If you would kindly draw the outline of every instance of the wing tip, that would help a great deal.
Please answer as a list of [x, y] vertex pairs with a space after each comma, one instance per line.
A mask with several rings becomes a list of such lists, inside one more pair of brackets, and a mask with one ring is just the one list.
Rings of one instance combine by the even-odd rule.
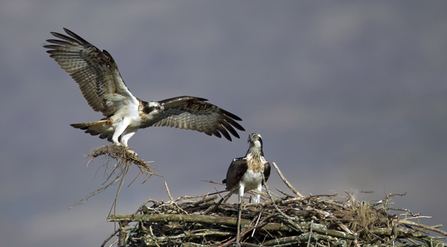
[[242, 119], [238, 116], [234, 114], [223, 109], [222, 108], [222, 112], [227, 116], [237, 121], [242, 121]]

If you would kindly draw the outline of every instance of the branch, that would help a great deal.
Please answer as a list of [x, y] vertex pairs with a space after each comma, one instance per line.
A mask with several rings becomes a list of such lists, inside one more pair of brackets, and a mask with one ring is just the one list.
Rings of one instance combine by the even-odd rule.
[[413, 222], [408, 220], [400, 220], [398, 221], [401, 225], [402, 224], [408, 225], [415, 226], [425, 229], [433, 231], [441, 234], [445, 236], [447, 236], [447, 232], [436, 228], [434, 227], [429, 226], [418, 223]]
[[[123, 215], [117, 214], [115, 215], [110, 215], [106, 222], [118, 222], [122, 221], [135, 222], [143, 221], [141, 222], [169, 222], [171, 221], [176, 222], [199, 223], [231, 225], [237, 225], [237, 219], [233, 217], [220, 217], [205, 215], [194, 215], [164, 214], [144, 215], [146, 216], [138, 215]], [[266, 230], [291, 230], [291, 228], [280, 223], [268, 223], [261, 226]], [[250, 221], [245, 219], [241, 219], [241, 228], [249, 228]]]
[[275, 168], [275, 169], [281, 178], [287, 186], [293, 193], [299, 197], [303, 197], [288, 181], [284, 176], [280, 170], [279, 169], [275, 162], [272, 162], [272, 163]]

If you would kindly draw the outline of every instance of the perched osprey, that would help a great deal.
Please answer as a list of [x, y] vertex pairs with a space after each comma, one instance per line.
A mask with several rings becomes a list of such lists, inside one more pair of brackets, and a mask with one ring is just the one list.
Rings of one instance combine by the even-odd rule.
[[51, 32], [51, 34], [60, 39], [50, 39], [46, 41], [52, 44], [44, 45], [50, 55], [78, 84], [83, 95], [93, 110], [102, 112], [105, 118], [97, 121], [75, 124], [70, 124], [75, 128], [79, 128], [92, 135], [98, 135], [102, 139], [106, 138], [117, 145], [127, 146], [128, 140], [135, 134], [138, 129], [154, 126], [163, 126], [194, 130], [219, 137], [222, 135], [231, 141], [230, 133], [239, 139], [238, 134], [234, 128], [244, 131], [243, 127], [234, 120], [241, 121], [239, 117], [215, 105], [205, 102], [207, 99], [189, 96], [181, 96], [158, 101], [143, 101], [135, 97], [127, 87], [121, 76], [116, 63], [112, 57], [106, 50], [102, 51], [68, 29], [64, 28], [67, 35]]
[[[226, 178], [221, 182], [226, 184], [226, 189], [231, 191], [239, 186], [238, 193], [238, 202], [241, 203], [244, 193], [253, 189], [262, 190], [262, 172], [264, 175], [266, 183], [270, 175], [270, 163], [264, 158], [263, 149], [263, 143], [261, 135], [257, 133], [253, 133], [249, 135], [248, 141], [249, 143], [249, 148], [245, 156], [246, 157], [237, 158], [232, 161], [228, 169]], [[259, 203], [260, 201], [260, 195], [256, 194], [252, 202]]]

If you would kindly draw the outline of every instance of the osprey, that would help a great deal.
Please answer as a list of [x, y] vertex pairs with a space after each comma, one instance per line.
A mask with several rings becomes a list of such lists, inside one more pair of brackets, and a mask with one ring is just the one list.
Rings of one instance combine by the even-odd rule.
[[207, 102], [207, 99], [189, 96], [181, 96], [158, 101], [151, 101], [147, 102], [135, 97], [127, 87], [121, 76], [116, 63], [112, 57], [106, 50], [102, 51], [73, 32], [65, 28], [66, 35], [54, 32], [50, 34], [60, 39], [50, 39], [46, 41], [52, 44], [44, 45], [50, 55], [77, 83], [84, 97], [93, 110], [102, 112], [105, 118], [97, 121], [75, 124], [71, 124], [72, 127], [81, 129], [92, 135], [98, 135], [102, 139], [106, 138], [115, 144], [127, 147], [128, 140], [135, 134], [138, 129], [154, 126], [165, 126], [174, 128], [195, 130], [209, 135], [222, 136], [231, 141], [230, 133], [239, 139], [238, 134], [234, 128], [244, 131], [243, 127], [234, 120], [241, 121], [239, 117], [217, 106]]
[[[262, 174], [264, 174], [265, 182], [267, 181], [270, 175], [270, 163], [264, 158], [263, 149], [263, 143], [261, 135], [257, 133], [253, 133], [249, 135], [248, 141], [249, 143], [249, 148], [245, 156], [240, 158], [235, 158], [231, 163], [228, 169], [226, 178], [221, 182], [226, 184], [226, 189], [230, 191], [238, 187], [238, 202], [241, 203], [244, 193], [253, 189], [262, 190]], [[260, 201], [260, 194], [256, 194], [252, 202], [259, 203]]]

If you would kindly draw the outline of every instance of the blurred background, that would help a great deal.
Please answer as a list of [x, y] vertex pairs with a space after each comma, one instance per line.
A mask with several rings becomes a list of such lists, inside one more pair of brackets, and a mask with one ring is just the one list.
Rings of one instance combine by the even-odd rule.
[[[61, 32], [67, 27], [101, 49], [105, 49], [112, 54], [126, 83], [135, 96], [145, 100], [158, 100], [181, 95], [199, 96], [241, 117], [246, 131], [232, 142], [196, 132], [164, 128], [150, 128], [139, 131], [128, 143], [139, 155], [161, 171], [165, 178], [153, 177], [141, 186], [142, 178], [122, 189], [117, 206], [117, 214], [133, 213], [146, 199], [169, 200], [164, 185], [166, 180], [173, 198], [215, 192], [214, 185], [200, 180], [222, 181], [232, 158], [243, 156], [248, 148], [248, 133], [259, 132], [264, 140], [264, 150], [267, 161], [276, 162], [291, 184], [304, 195], [352, 192], [357, 200], [381, 199], [390, 193], [408, 193], [403, 197], [396, 197], [394, 206], [434, 217], [421, 222], [428, 225], [447, 224], [445, 183], [447, 154], [447, 26], [447, 1], [133, 1], [57, 1], [5, 0], [0, 3], [0, 68], [2, 87], [0, 91], [2, 171], [0, 175], [0, 238], [5, 246], [99, 246], [114, 231], [113, 223], [107, 223], [106, 218], [116, 193], [117, 185], [92, 198], [86, 203], [68, 210], [70, 206], [100, 187], [104, 180], [101, 157], [87, 166], [86, 154], [106, 142], [69, 126], [69, 124], [97, 120], [103, 116], [90, 109], [75, 83], [42, 48], [51, 31]], [[271, 189], [278, 188], [289, 192], [275, 171], [268, 182]], [[128, 174], [127, 185], [138, 172], [134, 166]], [[358, 191], [375, 191], [364, 195]]]

